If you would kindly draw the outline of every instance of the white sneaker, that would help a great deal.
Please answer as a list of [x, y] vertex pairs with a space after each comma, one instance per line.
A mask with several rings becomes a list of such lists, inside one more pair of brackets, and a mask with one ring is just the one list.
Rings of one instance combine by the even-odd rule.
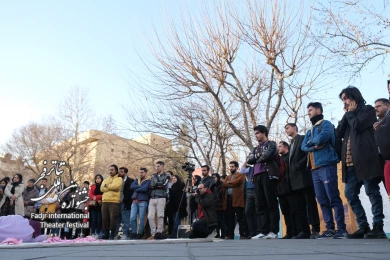
[[272, 232], [271, 232], [264, 238], [267, 239], [274, 239], [278, 238], [278, 235]]
[[210, 233], [207, 237], [207, 239], [214, 239], [216, 235], [216, 233], [215, 229], [214, 229], [211, 234]]
[[124, 234], [120, 240], [128, 240], [128, 237], [125, 235]]
[[261, 233], [257, 235], [252, 237], [251, 239], [261, 239], [266, 237], [267, 236]]

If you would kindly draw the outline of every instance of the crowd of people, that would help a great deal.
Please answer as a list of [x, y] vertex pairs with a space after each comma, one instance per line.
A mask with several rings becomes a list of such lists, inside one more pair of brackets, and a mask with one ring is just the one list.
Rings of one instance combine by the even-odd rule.
[[[127, 168], [110, 164], [108, 177], [104, 178], [102, 174], [97, 174], [92, 185], [86, 180], [81, 187], [70, 189], [59, 197], [55, 189], [40, 201], [32, 200], [46, 194], [49, 188], [46, 178], [36, 187], [34, 179], [28, 180], [25, 188], [22, 174], [0, 180], [0, 216], [19, 215], [30, 218], [32, 213], [47, 212], [52, 213], [56, 212], [69, 213], [74, 212], [89, 213], [89, 219], [71, 220], [89, 222], [90, 228], [55, 228], [41, 231], [69, 238], [88, 235], [103, 239], [152, 239], [177, 238], [180, 224], [187, 216], [192, 226], [189, 238], [211, 238], [234, 239], [236, 226], [238, 222], [240, 239], [274, 239], [279, 237], [280, 210], [284, 217], [286, 232], [282, 239], [316, 239], [333, 238], [337, 239], [386, 238], [384, 228], [383, 199], [378, 185], [383, 181], [387, 191], [390, 195], [390, 137], [388, 130], [390, 114], [390, 101], [384, 97], [375, 101], [375, 107], [368, 105], [357, 88], [349, 87], [342, 90], [339, 96], [344, 105], [344, 115], [337, 127], [324, 118], [322, 104], [318, 102], [309, 103], [307, 107], [312, 127], [305, 135], [298, 135], [298, 126], [293, 123], [286, 124], [284, 130], [291, 140], [277, 143], [268, 139], [268, 128], [261, 124], [253, 128], [257, 144], [240, 168], [237, 161], [229, 162], [229, 175], [213, 174], [209, 165], [202, 165], [202, 176], [193, 176], [192, 182], [185, 182], [180, 176], [165, 170], [165, 163], [159, 160], [155, 165], [155, 173], [149, 176], [147, 168], [140, 168], [136, 180], [129, 177]], [[345, 184], [345, 196], [355, 215], [358, 229], [349, 235], [345, 222], [344, 209], [339, 191], [337, 165], [342, 162], [342, 180]], [[79, 192], [82, 187], [88, 191], [88, 201], [75, 208], [61, 208], [62, 202], [66, 202], [77, 196], [84, 196]], [[371, 228], [358, 194], [363, 186], [371, 204], [373, 218]], [[321, 231], [317, 201], [320, 206], [326, 229]], [[71, 221], [58, 219], [45, 219], [52, 222]]]

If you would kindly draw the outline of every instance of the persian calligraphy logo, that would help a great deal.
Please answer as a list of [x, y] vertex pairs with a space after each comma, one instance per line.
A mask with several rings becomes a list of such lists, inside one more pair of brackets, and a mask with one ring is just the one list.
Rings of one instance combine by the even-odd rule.
[[[61, 198], [64, 193], [67, 192], [73, 188], [77, 189], [78, 187], [77, 183], [72, 179], [69, 186], [65, 188], [65, 185], [61, 178], [61, 177], [64, 172], [61, 168], [66, 165], [66, 162], [57, 160], [52, 160], [51, 163], [54, 166], [48, 171], [46, 166], [47, 164], [47, 160], [44, 160], [43, 164], [45, 165], [39, 177], [33, 185], [36, 185], [43, 179], [55, 172], [56, 178], [53, 183], [50, 187], [44, 194], [37, 198], [31, 199], [33, 201], [41, 201], [47, 198], [53, 194], [57, 195], [57, 200], [60, 204], [62, 209], [74, 209], [78, 208], [82, 203], [86, 203], [89, 199], [87, 190], [84, 186], [79, 192], [79, 195], [86, 194], [83, 200], [80, 200], [80, 195], [77, 199], [76, 193], [71, 195], [72, 199], [68, 202], [61, 202]], [[40, 188], [43, 189], [43, 185], [41, 185]]]

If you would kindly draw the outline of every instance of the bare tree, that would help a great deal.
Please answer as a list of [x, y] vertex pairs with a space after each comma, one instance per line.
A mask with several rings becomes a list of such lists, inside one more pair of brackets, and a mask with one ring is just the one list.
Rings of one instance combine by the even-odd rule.
[[326, 48], [332, 53], [335, 64], [342, 68], [339, 73], [345, 73], [350, 76], [358, 76], [362, 70], [366, 68], [373, 60], [381, 61], [380, 66], [384, 65], [390, 51], [390, 13], [389, 0], [368, 1], [366, 0], [341, 0], [337, 1], [330, 1], [326, 4], [319, 2], [315, 8], [318, 26], [314, 28], [313, 33], [319, 44]]
[[[150, 45], [156, 64], [144, 63], [155, 80], [161, 87], [157, 89], [144, 84], [138, 86], [150, 99], [163, 100], [178, 100], [189, 99], [194, 96], [212, 100], [217, 105], [223, 119], [236, 138], [248, 149], [253, 149], [253, 128], [260, 122], [271, 128], [276, 117], [285, 103], [298, 94], [302, 99], [315, 89], [314, 83], [326, 69], [324, 65], [325, 57], [316, 56], [316, 47], [309, 37], [311, 18], [303, 19], [304, 13], [288, 7], [284, 1], [273, 1], [272, 8], [248, 1], [244, 14], [236, 12], [236, 7], [232, 4], [216, 4], [214, 10], [203, 9], [199, 20], [186, 13], [179, 26], [173, 22], [169, 23], [165, 35], [155, 32], [156, 40]], [[289, 117], [298, 112], [289, 110], [300, 108], [292, 105], [284, 107]], [[290, 84], [286, 83], [289, 78], [294, 78]]]

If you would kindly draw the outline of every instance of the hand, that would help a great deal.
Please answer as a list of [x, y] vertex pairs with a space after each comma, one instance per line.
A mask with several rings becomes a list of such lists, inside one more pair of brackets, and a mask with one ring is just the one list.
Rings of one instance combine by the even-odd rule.
[[195, 191], [194, 193], [191, 193], [192, 198], [193, 197], [197, 196], [196, 195]]
[[351, 101], [350, 106], [349, 104], [348, 112], [352, 112], [356, 110], [357, 106], [356, 102], [355, 101]]
[[24, 201], [24, 206], [28, 206], [28, 202], [26, 201]]
[[10, 200], [10, 206], [12, 206], [14, 202], [13, 200]]
[[96, 196], [95, 197], [94, 195], [93, 200], [96, 200]]
[[16, 199], [15, 195], [13, 195], [9, 198], [12, 200], [15, 200]]
[[374, 130], [376, 130], [376, 129], [380, 123], [379, 122], [375, 122], [373, 126]]
[[321, 145], [318, 145], [314, 147], [315, 150], [319, 150], [323, 148], [325, 145], [325, 144]]

